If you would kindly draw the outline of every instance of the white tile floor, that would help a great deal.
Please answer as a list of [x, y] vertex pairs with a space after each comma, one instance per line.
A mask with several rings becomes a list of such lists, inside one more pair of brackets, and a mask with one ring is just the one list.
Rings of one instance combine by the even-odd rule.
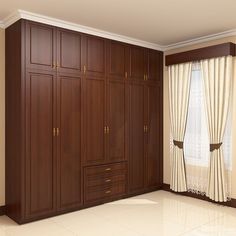
[[189, 236], [236, 236], [236, 209], [221, 206], [192, 198], [186, 197], [163, 191], [159, 191], [142, 195], [79, 211], [19, 226], [7, 217], [5, 216], [0, 217], [0, 236], [92, 236], [174, 236], [178, 235]]

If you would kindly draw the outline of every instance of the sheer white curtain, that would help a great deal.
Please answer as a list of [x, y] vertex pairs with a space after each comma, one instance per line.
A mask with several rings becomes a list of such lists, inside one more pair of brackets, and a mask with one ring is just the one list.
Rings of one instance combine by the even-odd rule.
[[[209, 144], [210, 144], [207, 125], [204, 97], [203, 82], [200, 63], [195, 63], [192, 65], [191, 80], [190, 93], [187, 123], [184, 144], [184, 146], [187, 186], [188, 191], [204, 195], [206, 194], [208, 182], [208, 172], [210, 152], [209, 151]], [[231, 188], [230, 190], [231, 182], [231, 147], [232, 139], [231, 130], [232, 118], [231, 120], [231, 113], [228, 118], [227, 124], [222, 147], [224, 152], [224, 158], [225, 166], [227, 170], [226, 182], [227, 188], [227, 197], [230, 198]]]

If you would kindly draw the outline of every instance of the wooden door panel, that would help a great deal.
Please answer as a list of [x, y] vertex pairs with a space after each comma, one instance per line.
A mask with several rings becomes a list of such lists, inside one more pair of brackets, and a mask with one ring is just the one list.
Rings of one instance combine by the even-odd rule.
[[129, 59], [130, 67], [129, 76], [131, 80], [136, 80], [140, 81], [144, 80], [144, 75], [146, 72], [146, 66], [145, 51], [143, 48], [139, 47], [131, 46], [130, 51], [130, 56], [129, 54], [130, 61]]
[[59, 192], [59, 206], [62, 210], [64, 208], [66, 209], [77, 206], [81, 204], [81, 82], [79, 78], [75, 78], [66, 76], [61, 76], [60, 79], [59, 104], [58, 108], [60, 109], [60, 136], [59, 134], [60, 141], [59, 164], [58, 178], [59, 180], [58, 186]]
[[91, 79], [87, 78], [86, 81], [86, 87], [85, 91], [86, 95], [85, 100], [86, 107], [85, 108], [86, 112], [85, 116], [86, 128], [85, 130], [86, 134], [86, 155], [85, 160], [86, 164], [97, 164], [105, 162], [105, 142], [104, 138], [105, 138], [104, 134], [105, 120], [105, 81], [96, 79]]
[[124, 83], [122, 83], [114, 81], [110, 81], [109, 84], [109, 97], [108, 101], [109, 111], [109, 139], [108, 146], [109, 152], [108, 157], [109, 161], [113, 161], [124, 160], [125, 158], [125, 87]]
[[162, 115], [162, 114], [161, 110], [159, 106], [159, 99], [158, 86], [153, 86], [149, 85], [147, 88], [148, 106], [148, 131], [147, 136], [148, 134], [147, 149], [147, 182], [148, 186], [158, 186], [160, 183], [160, 160], [161, 140], [160, 119]]
[[33, 23], [27, 22], [26, 25], [26, 51], [27, 57], [26, 55], [27, 62], [26, 60], [26, 65], [28, 68], [32, 68], [46, 70], [52, 70], [54, 66], [55, 60], [56, 62], [55, 53], [56, 49], [55, 36], [55, 28], [51, 26], [41, 24], [37, 23]]
[[93, 76], [104, 77], [105, 75], [105, 40], [101, 38], [91, 36], [87, 36], [89, 37], [86, 37], [86, 75], [89, 76]]
[[123, 44], [118, 42], [110, 41], [108, 42], [107, 55], [107, 64], [108, 70], [107, 68], [108, 77], [110, 77], [114, 79], [124, 80], [125, 76], [126, 68], [126, 46]]
[[69, 31], [62, 30], [58, 30], [58, 35], [57, 33], [58, 39], [58, 60], [59, 66], [58, 70], [59, 72], [63, 72], [81, 74], [82, 67], [81, 50], [81, 37], [79, 33], [77, 33]]
[[148, 80], [153, 81], [158, 81], [162, 78], [160, 77], [161, 75], [162, 57], [162, 52], [157, 51], [153, 50], [149, 49], [151, 50], [148, 50]]
[[54, 113], [55, 102], [54, 91], [55, 81], [53, 75], [28, 73], [27, 78], [27, 122], [26, 121], [27, 129], [27, 143], [26, 176], [26, 213], [27, 217], [40, 216], [54, 211], [55, 209], [55, 143], [53, 135]]
[[131, 84], [130, 87], [130, 146], [129, 169], [129, 187], [131, 192], [139, 191], [144, 188], [144, 172], [145, 168], [144, 157], [145, 152], [144, 141], [145, 143], [144, 136], [144, 101], [145, 97], [144, 92], [144, 86], [140, 84]]

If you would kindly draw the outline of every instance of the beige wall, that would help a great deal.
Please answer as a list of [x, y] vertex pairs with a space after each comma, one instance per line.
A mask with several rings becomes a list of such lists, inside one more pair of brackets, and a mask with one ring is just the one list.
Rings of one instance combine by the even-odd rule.
[[5, 33], [3, 29], [0, 29], [0, 206], [5, 204]]
[[[169, 117], [168, 96], [168, 82], [167, 67], [164, 67], [164, 183], [170, 184], [170, 155], [169, 148], [170, 138], [169, 133], [170, 135]], [[233, 145], [232, 156], [233, 160], [232, 173], [232, 180], [236, 179], [236, 145], [234, 145], [236, 142], [236, 83], [235, 81], [236, 77], [236, 73], [234, 77], [233, 100], [233, 126], [232, 128], [233, 132], [232, 136]], [[167, 51], [166, 50], [165, 55], [167, 55], [180, 52], [194, 49], [198, 48], [212, 45], [227, 42], [231, 42], [236, 43], [236, 37], [228, 37], [230, 38], [226, 38], [222, 39], [199, 44], [176, 49]], [[236, 199], [236, 181], [232, 181], [232, 197]], [[236, 61], [235, 64], [236, 66]]]

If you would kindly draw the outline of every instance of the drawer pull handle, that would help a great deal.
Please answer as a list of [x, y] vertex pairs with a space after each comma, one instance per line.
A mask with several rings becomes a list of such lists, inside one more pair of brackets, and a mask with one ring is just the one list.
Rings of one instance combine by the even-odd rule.
[[111, 168], [107, 168], [104, 170], [109, 171], [111, 170]]
[[106, 182], [111, 182], [111, 179], [107, 179], [107, 180], [104, 181]]
[[112, 192], [111, 191], [109, 190], [104, 193], [108, 194]]

